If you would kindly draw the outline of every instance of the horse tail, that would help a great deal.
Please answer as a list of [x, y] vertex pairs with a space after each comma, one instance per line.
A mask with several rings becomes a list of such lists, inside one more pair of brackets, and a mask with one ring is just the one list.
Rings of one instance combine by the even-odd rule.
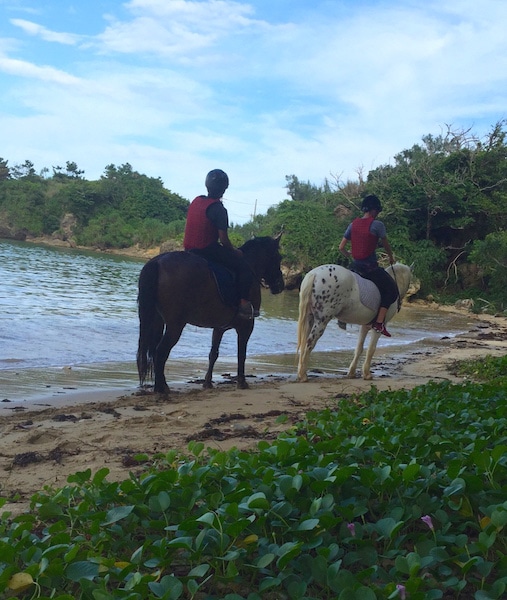
[[158, 284], [159, 266], [157, 261], [152, 260], [145, 264], [140, 273], [138, 287], [139, 340], [137, 354], [137, 368], [141, 387], [148, 378], [152, 377], [153, 373], [153, 361], [156, 348], [163, 334], [163, 322], [157, 310], [156, 304]]
[[298, 372], [298, 379], [302, 381], [307, 381], [306, 373], [309, 354], [308, 339], [312, 324], [311, 303], [311, 299], [315, 275], [309, 273], [304, 278], [301, 285], [299, 296], [299, 312], [297, 334], [297, 343], [296, 356], [299, 355]]

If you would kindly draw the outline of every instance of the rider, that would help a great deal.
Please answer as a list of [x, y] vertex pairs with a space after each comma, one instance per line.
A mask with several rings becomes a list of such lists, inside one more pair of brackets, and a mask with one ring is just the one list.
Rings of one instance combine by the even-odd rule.
[[241, 300], [238, 315], [248, 320], [260, 315], [253, 307], [249, 298], [250, 289], [253, 282], [253, 274], [243, 257], [242, 251], [233, 246], [228, 235], [229, 224], [227, 211], [222, 202], [222, 197], [229, 184], [229, 179], [226, 173], [220, 169], [214, 169], [207, 174], [205, 184], [208, 194], [198, 196], [193, 200], [188, 209], [184, 238], [184, 249], [210, 260], [221, 264], [236, 273]]
[[[364, 215], [355, 219], [347, 228], [339, 246], [340, 252], [345, 256], [353, 259], [350, 269], [376, 284], [381, 295], [380, 306], [377, 316], [372, 322], [372, 329], [386, 336], [391, 337], [385, 326], [384, 322], [388, 308], [397, 298], [399, 293], [396, 283], [393, 279], [384, 269], [379, 266], [376, 254], [376, 249], [380, 244], [388, 254], [390, 265], [394, 264], [393, 253], [387, 238], [386, 229], [383, 223], [376, 218], [383, 208], [377, 195], [370, 194], [363, 199], [361, 209]], [[351, 251], [347, 250], [346, 246], [349, 241], [351, 242]]]

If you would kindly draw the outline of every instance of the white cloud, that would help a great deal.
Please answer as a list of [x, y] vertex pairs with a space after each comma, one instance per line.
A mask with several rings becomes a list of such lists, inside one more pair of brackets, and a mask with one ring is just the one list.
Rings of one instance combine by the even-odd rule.
[[51, 82], [66, 85], [78, 83], [79, 79], [50, 66], [39, 66], [32, 63], [20, 60], [7, 58], [0, 56], [0, 72], [34, 80], [42, 80], [46, 82]]
[[75, 45], [81, 38], [81, 36], [65, 33], [59, 33], [50, 30], [33, 22], [22, 19], [12, 19], [11, 23], [20, 28], [26, 33], [33, 36], [40, 37], [43, 41], [54, 42], [66, 45]]

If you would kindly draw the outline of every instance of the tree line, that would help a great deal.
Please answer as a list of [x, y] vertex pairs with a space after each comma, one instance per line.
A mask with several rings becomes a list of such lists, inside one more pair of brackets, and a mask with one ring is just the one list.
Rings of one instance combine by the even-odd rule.
[[[389, 238], [397, 259], [408, 264], [414, 263], [423, 296], [434, 295], [436, 299], [472, 297], [480, 308], [506, 309], [507, 269], [507, 151], [505, 121], [500, 121], [482, 139], [469, 130], [454, 131], [450, 126], [440, 135], [425, 135], [420, 142], [396, 155], [390, 164], [383, 165], [365, 174], [359, 169], [356, 180], [327, 179], [320, 185], [302, 181], [295, 175], [286, 176], [287, 199], [245, 224], [231, 227], [233, 240], [238, 244], [254, 235], [271, 235], [283, 229], [282, 247], [285, 265], [293, 271], [303, 274], [319, 264], [329, 263], [347, 264], [337, 249], [348, 222], [358, 215], [362, 196], [374, 192], [381, 199], [384, 209], [380, 217], [387, 226]], [[130, 165], [108, 165], [99, 181], [87, 181], [74, 161], [38, 173], [30, 161], [10, 168], [7, 160], [0, 159], [0, 232], [19, 232], [34, 236], [45, 235], [73, 238], [76, 244], [98, 248], [153, 247], [169, 240], [181, 242], [189, 200], [164, 188], [162, 181], [136, 172]]]
[[53, 166], [53, 174], [48, 177], [48, 170], [44, 169], [38, 174], [30, 160], [10, 168], [7, 160], [0, 158], [0, 226], [14, 237], [26, 235], [35, 236], [51, 236], [66, 240], [71, 238], [76, 244], [100, 249], [129, 247], [137, 244], [142, 247], [151, 247], [180, 234], [183, 230], [189, 201], [165, 188], [161, 179], [147, 176], [136, 171], [128, 163], [121, 166], [108, 165], [99, 180], [91, 181], [84, 179], [83, 173], [74, 162], [67, 162], [65, 168]]

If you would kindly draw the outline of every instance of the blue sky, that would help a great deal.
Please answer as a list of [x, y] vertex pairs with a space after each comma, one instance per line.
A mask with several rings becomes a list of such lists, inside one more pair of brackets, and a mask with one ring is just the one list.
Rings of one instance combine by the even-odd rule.
[[224, 198], [232, 222], [241, 223], [286, 199], [286, 175], [319, 185], [325, 180], [345, 182], [391, 161], [395, 154], [418, 143], [424, 135], [445, 133], [448, 125], [457, 130], [470, 129], [481, 138], [499, 121], [507, 118], [507, 1], [498, 0], [254, 0], [250, 2], [221, 0], [73, 0], [0, 0], [0, 156], [13, 165], [32, 160], [37, 171], [75, 161], [87, 179], [99, 179], [107, 165], [130, 163], [135, 170], [163, 180], [165, 187], [189, 199], [205, 191], [203, 181], [208, 170], [221, 167], [229, 174], [231, 185]]

